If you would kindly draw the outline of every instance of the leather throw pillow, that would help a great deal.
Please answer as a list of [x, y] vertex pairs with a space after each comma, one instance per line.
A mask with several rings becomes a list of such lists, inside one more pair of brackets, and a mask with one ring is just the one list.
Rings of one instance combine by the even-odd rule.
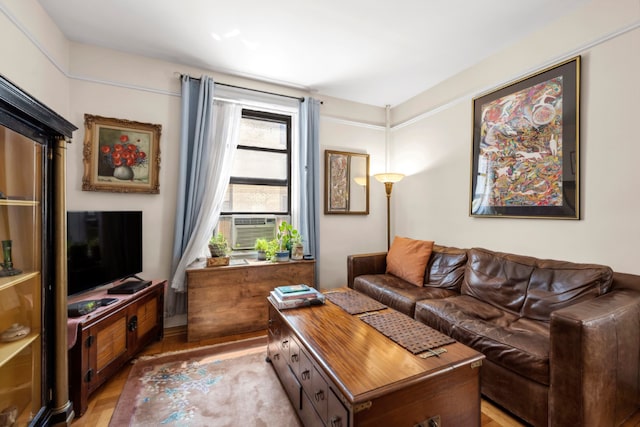
[[401, 278], [410, 283], [416, 286], [422, 287], [424, 283], [425, 270], [433, 249], [434, 241], [429, 241], [419, 240], [396, 236], [387, 255], [386, 262], [386, 273]]

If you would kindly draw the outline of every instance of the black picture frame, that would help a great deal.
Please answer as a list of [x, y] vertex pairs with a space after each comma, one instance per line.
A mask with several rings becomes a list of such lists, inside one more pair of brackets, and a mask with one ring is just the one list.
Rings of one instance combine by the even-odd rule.
[[471, 171], [470, 217], [503, 217], [569, 219], [580, 219], [579, 200], [580, 176], [579, 157], [580, 55], [540, 71], [473, 99], [473, 137]]

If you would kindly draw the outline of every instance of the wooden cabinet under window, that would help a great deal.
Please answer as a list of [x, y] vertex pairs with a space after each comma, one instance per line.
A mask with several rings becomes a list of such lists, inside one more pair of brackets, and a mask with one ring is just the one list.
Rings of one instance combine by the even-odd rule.
[[66, 138], [70, 137], [75, 127], [29, 95], [0, 76], [0, 355], [0, 425], [31, 425], [38, 426], [69, 422], [73, 416], [67, 390], [66, 352], [57, 350], [56, 334], [66, 326], [66, 309], [64, 223], [60, 224], [66, 210], [64, 202]]
[[293, 261], [276, 263], [251, 260], [248, 264], [187, 270], [188, 321], [187, 326], [188, 341], [195, 341], [264, 330], [267, 326], [268, 316], [267, 296], [275, 287], [303, 283], [314, 287], [315, 265], [314, 260]]

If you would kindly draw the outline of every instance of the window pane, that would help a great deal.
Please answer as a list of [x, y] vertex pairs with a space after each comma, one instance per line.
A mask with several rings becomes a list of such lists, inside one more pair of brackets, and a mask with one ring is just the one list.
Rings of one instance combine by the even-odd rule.
[[287, 127], [285, 123], [280, 123], [255, 119], [243, 118], [240, 124], [239, 145], [245, 145], [266, 148], [286, 150], [287, 144], [286, 131]]
[[272, 179], [287, 180], [287, 153], [277, 153], [242, 149], [238, 149], [234, 161], [231, 173], [232, 177], [260, 178], [265, 179]]
[[225, 195], [225, 199], [223, 203], [222, 212], [271, 213], [284, 212], [288, 212], [288, 192], [286, 186], [244, 185], [246, 184], [230, 184]]

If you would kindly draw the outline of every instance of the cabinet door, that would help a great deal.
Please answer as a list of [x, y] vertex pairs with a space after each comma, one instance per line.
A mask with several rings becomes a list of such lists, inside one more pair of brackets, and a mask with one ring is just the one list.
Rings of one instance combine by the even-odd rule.
[[42, 375], [44, 359], [42, 348], [43, 343], [42, 330], [43, 294], [42, 249], [43, 245], [42, 222], [44, 208], [43, 197], [43, 176], [44, 148], [38, 143], [8, 129], [0, 126], [0, 247], [0, 412], [7, 411], [17, 417], [16, 425], [24, 425], [35, 416], [46, 403], [44, 396], [45, 380]]
[[159, 291], [154, 291], [142, 297], [130, 305], [128, 311], [127, 329], [128, 333], [130, 354], [131, 356], [136, 353], [158, 336], [160, 325], [160, 310], [163, 308], [159, 306]]
[[104, 320], [89, 328], [88, 338], [85, 342], [89, 356], [88, 370], [83, 375], [83, 381], [89, 383], [89, 393], [94, 390], [113, 374], [128, 360], [127, 329], [127, 314], [126, 310], [119, 310]]
[[158, 324], [158, 301], [154, 294], [153, 297], [146, 299], [139, 304], [136, 311], [136, 315], [138, 320], [137, 337], [139, 341], [143, 341], [146, 336], [155, 329]]

